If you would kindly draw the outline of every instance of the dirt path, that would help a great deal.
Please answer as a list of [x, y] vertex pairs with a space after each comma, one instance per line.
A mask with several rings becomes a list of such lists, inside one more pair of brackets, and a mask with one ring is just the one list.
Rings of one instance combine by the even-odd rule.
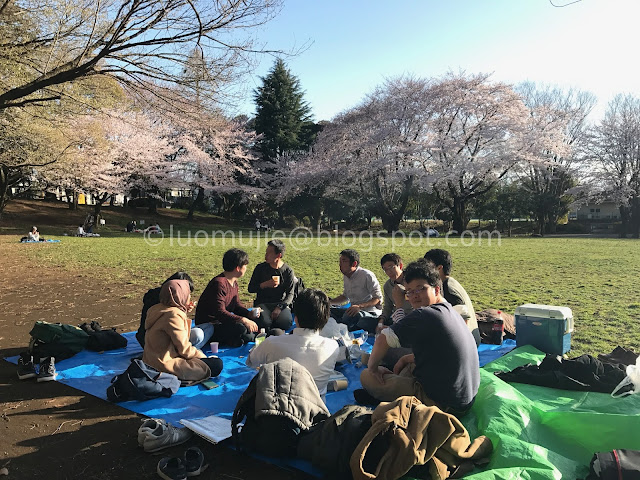
[[[225, 447], [214, 446], [197, 438], [182, 446], [153, 455], [144, 453], [137, 445], [136, 433], [141, 416], [57, 382], [38, 383], [33, 380], [18, 381], [15, 365], [0, 359], [0, 468], [7, 467], [9, 474], [8, 479], [98, 479], [105, 480], [158, 478], [155, 467], [162, 456], [178, 456], [187, 446], [198, 445], [213, 466], [199, 477], [203, 479], [307, 479], [311, 477], [298, 472], [288, 472], [241, 455]], [[84, 321], [97, 320], [104, 326], [117, 327], [120, 332], [137, 329], [141, 301], [119, 296], [121, 286], [94, 279], [85, 272], [72, 272], [30, 264], [21, 253], [25, 245], [2, 243], [0, 247], [0, 357], [14, 356], [26, 348], [32, 323], [41, 320], [78, 325]], [[46, 245], [34, 245], [27, 248], [46, 248]]]

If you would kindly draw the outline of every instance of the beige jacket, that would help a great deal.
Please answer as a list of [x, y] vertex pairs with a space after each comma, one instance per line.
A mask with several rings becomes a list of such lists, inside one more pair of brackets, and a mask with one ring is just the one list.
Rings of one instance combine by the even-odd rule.
[[193, 347], [190, 341], [191, 321], [183, 311], [176, 307], [169, 307], [162, 304], [153, 305], [148, 311], [145, 323], [146, 330], [143, 357], [144, 362], [159, 371], [174, 374], [181, 380], [191, 382], [198, 382], [209, 378], [211, 374], [209, 367], [199, 358], [206, 358], [203, 352]]
[[[471, 463], [489, 455], [492, 450], [492, 443], [487, 437], [481, 436], [471, 442], [468, 432], [455, 416], [443, 412], [436, 406], [425, 406], [414, 396], [403, 396], [392, 402], [382, 402], [375, 410], [371, 418], [372, 426], [353, 452], [350, 461], [350, 465], [354, 480], [374, 479], [391, 480], [400, 478], [414, 466], [427, 464], [432, 479], [439, 480], [447, 478], [464, 463]], [[364, 472], [363, 463], [369, 447], [378, 435], [384, 435], [388, 447], [383, 455], [378, 461], [374, 472]]]

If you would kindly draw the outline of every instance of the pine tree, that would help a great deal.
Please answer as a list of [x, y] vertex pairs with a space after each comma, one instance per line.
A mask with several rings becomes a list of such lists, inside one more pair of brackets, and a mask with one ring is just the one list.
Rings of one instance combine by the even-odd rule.
[[257, 114], [255, 120], [255, 132], [262, 135], [262, 139], [259, 143], [259, 149], [267, 159], [274, 159], [288, 151], [308, 148], [315, 138], [315, 134], [309, 134], [314, 131], [309, 106], [303, 99], [304, 93], [301, 88], [298, 78], [291, 74], [282, 60], [278, 59], [269, 73], [265, 77], [261, 77], [263, 84], [255, 92], [254, 98], [257, 106]]

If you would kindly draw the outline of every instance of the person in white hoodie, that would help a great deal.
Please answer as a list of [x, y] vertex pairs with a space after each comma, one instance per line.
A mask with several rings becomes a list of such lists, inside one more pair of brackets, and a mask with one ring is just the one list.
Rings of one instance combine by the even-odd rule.
[[327, 391], [327, 385], [334, 368], [339, 352], [339, 346], [335, 340], [323, 337], [319, 333], [329, 319], [330, 304], [327, 295], [319, 289], [304, 289], [298, 296], [294, 308], [295, 317], [297, 326], [290, 335], [270, 336], [252, 350], [246, 360], [248, 366], [256, 368], [263, 364], [270, 363], [288, 357], [305, 367], [311, 374], [323, 399]]

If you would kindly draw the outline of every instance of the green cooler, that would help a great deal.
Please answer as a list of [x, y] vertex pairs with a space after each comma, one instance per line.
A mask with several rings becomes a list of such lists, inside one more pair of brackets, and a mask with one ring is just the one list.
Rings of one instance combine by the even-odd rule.
[[517, 346], [531, 345], [546, 353], [561, 355], [569, 351], [571, 343], [571, 334], [573, 330], [573, 317], [571, 309], [566, 307], [532, 304], [524, 304], [515, 309], [516, 341]]

